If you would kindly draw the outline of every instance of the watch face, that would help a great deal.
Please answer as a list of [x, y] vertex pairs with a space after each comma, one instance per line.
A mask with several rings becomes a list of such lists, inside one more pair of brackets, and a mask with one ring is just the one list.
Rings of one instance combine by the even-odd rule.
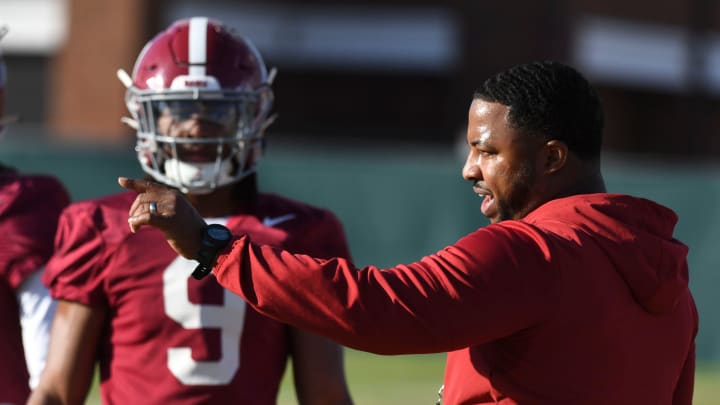
[[213, 239], [222, 241], [229, 240], [231, 236], [230, 232], [225, 227], [221, 226], [209, 226], [207, 230], [208, 235]]

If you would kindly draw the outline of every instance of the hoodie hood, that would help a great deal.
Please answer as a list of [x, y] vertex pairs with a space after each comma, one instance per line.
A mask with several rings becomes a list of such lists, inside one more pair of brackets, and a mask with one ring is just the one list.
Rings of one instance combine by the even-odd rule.
[[527, 216], [525, 220], [531, 223], [536, 214], [550, 208], [555, 214], [552, 220], [559, 220], [582, 232], [591, 234], [610, 259], [617, 271], [629, 287], [636, 301], [650, 313], [663, 313], [673, 309], [682, 295], [687, 291], [688, 285], [687, 246], [672, 237], [678, 217], [672, 210], [646, 199], [616, 194], [588, 194], [568, 197], [548, 202]]

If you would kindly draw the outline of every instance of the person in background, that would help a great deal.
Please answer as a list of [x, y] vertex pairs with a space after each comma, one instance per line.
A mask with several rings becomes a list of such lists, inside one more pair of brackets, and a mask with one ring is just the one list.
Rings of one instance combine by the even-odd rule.
[[[330, 341], [262, 315], [210, 278], [201, 279], [193, 261], [177, 256], [156, 229], [131, 234], [125, 225], [135, 193], [128, 192], [73, 204], [63, 212], [60, 222], [55, 253], [43, 278], [59, 302], [53, 329], [48, 364], [38, 387], [32, 394], [29, 404], [82, 404], [90, 387], [95, 364], [99, 362], [101, 398], [104, 404], [275, 404], [287, 360], [291, 357], [297, 398], [300, 404], [352, 404], [345, 378], [341, 346]], [[264, 148], [264, 132], [269, 122], [272, 103], [272, 73], [268, 73], [262, 58], [252, 43], [219, 21], [201, 17], [178, 20], [148, 42], [137, 59], [131, 76], [121, 71], [119, 77], [127, 87], [126, 102], [133, 119], [124, 119], [137, 130], [136, 152], [141, 166], [151, 180], [182, 192], [208, 223], [220, 224], [273, 246], [321, 257], [350, 257], [341, 223], [330, 211], [259, 190], [255, 170]], [[152, 210], [167, 209], [158, 204]]]
[[[0, 404], [23, 404], [27, 399], [31, 389], [36, 385], [45, 362], [52, 318], [55, 308], [55, 303], [41, 280], [42, 269], [52, 252], [55, 232], [60, 211], [71, 202], [67, 191], [58, 179], [45, 175], [21, 174], [15, 169], [0, 163], [0, 233], [2, 240], [0, 251], [0, 339]], [[0, 139], [13, 118], [4, 115], [5, 103], [6, 67], [0, 52]], [[7, 30], [3, 25], [0, 29], [0, 41]]]
[[[267, 245], [250, 234], [206, 224], [182, 196], [166, 188], [141, 180], [119, 178], [121, 186], [139, 192], [129, 212], [128, 222], [133, 233], [158, 229], [178, 253], [212, 272], [221, 285], [240, 296], [261, 313], [323, 335], [352, 348], [383, 354], [448, 352], [442, 396], [443, 404], [684, 404], [692, 404], [698, 315], [688, 284], [687, 247], [672, 236], [678, 218], [672, 210], [647, 199], [607, 192], [601, 171], [603, 116], [600, 100], [587, 80], [576, 70], [559, 62], [543, 61], [514, 66], [486, 80], [476, 92], [469, 109], [466, 139], [468, 153], [462, 174], [482, 200], [480, 210], [492, 223], [463, 237], [454, 244], [415, 263], [383, 269], [371, 266], [358, 269], [346, 258], [321, 259], [291, 253]], [[149, 210], [154, 203], [162, 209]]]

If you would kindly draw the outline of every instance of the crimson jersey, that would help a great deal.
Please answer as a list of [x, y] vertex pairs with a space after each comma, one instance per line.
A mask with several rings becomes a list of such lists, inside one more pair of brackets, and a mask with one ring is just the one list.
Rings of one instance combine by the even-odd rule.
[[44, 176], [20, 175], [15, 171], [0, 167], [0, 233], [3, 242], [0, 248], [0, 330], [2, 334], [0, 341], [0, 403], [24, 403], [29, 395], [28, 378], [23, 352], [16, 294], [17, 288], [28, 276], [42, 267], [51, 255], [57, 221], [61, 211], [69, 202], [69, 197], [64, 187], [55, 178]]
[[[239, 297], [222, 288], [212, 276], [197, 281], [189, 276], [197, 263], [178, 256], [169, 246], [160, 231], [146, 226], [134, 234], [130, 232], [127, 222], [129, 207], [137, 194], [128, 192], [99, 199], [73, 204], [61, 216], [56, 242], [56, 253], [49, 263], [43, 281], [49, 286], [54, 297], [110, 309], [99, 353], [102, 399], [107, 404], [154, 403], [191, 404], [202, 403], [275, 404], [289, 349], [287, 325], [258, 314]], [[242, 207], [225, 224], [236, 233], [246, 233], [267, 244], [323, 257], [350, 256], [341, 225], [333, 213], [271, 194], [260, 194], [255, 204]]]
[[[220, 284], [245, 297], [249, 303], [264, 313], [327, 336], [350, 347], [383, 354], [448, 352], [443, 404], [572, 404], [595, 405], [618, 404], [662, 404], [689, 405], [692, 398], [698, 316], [688, 285], [687, 247], [672, 237], [677, 217], [672, 211], [650, 201], [623, 195], [591, 194], [551, 200], [521, 219], [504, 221], [479, 229], [439, 252], [414, 263], [382, 270], [375, 267], [358, 269], [345, 259], [317, 260], [253, 243], [243, 235], [219, 256], [214, 272]], [[287, 287], [302, 284], [302, 291]]]

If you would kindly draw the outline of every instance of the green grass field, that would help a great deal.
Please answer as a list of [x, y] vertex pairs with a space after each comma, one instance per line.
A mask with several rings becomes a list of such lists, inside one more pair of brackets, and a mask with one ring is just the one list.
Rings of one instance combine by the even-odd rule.
[[[357, 405], [433, 405], [437, 397], [437, 391], [442, 382], [445, 358], [445, 354], [396, 356], [380, 356], [346, 349], [346, 373], [354, 400]], [[720, 396], [720, 365], [701, 365], [697, 367], [694, 405], [716, 405]], [[291, 382], [291, 377], [288, 372], [284, 378], [277, 405], [297, 405]], [[85, 404], [90, 405], [99, 405], [100, 403], [96, 387]]]
[[713, 365], [700, 365], [696, 370], [695, 390], [694, 392], [693, 405], [716, 405], [720, 400], [720, 364], [715, 364]]
[[[437, 398], [437, 392], [442, 384], [445, 359], [445, 354], [401, 356], [382, 356], [346, 349], [345, 361], [346, 365], [346, 376], [356, 405], [434, 404]], [[286, 405], [297, 404], [291, 382], [291, 373], [286, 373], [277, 405]]]

